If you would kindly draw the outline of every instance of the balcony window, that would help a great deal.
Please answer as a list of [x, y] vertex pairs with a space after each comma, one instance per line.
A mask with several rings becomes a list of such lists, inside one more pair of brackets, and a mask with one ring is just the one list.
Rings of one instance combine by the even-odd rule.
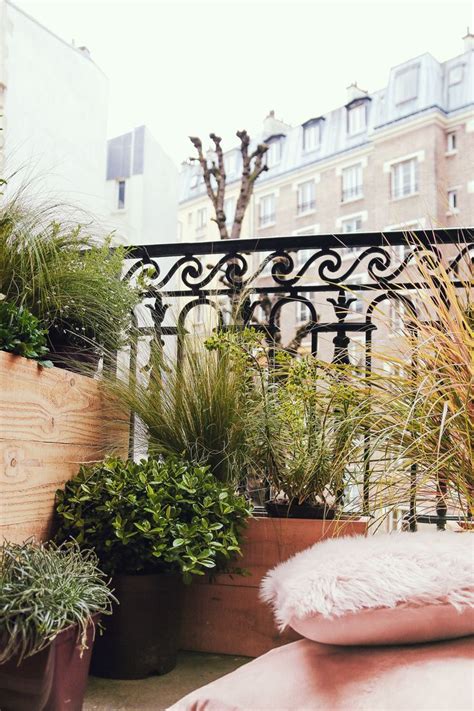
[[393, 164], [391, 170], [391, 193], [392, 199], [397, 199], [410, 196], [417, 193], [418, 189], [418, 162], [416, 158]]
[[346, 168], [342, 170], [342, 202], [353, 200], [363, 197], [363, 175], [362, 166], [360, 163]]
[[342, 221], [341, 224], [343, 233], [348, 233], [357, 232], [361, 231], [362, 227], [362, 216], [355, 216], [357, 217], [350, 218]]
[[347, 130], [350, 136], [360, 133], [366, 129], [366, 123], [367, 111], [365, 102], [360, 104], [359, 104], [347, 109]]
[[309, 152], [315, 150], [319, 147], [320, 143], [321, 135], [321, 127], [319, 122], [316, 122], [303, 126], [303, 152]]
[[259, 202], [259, 227], [266, 227], [275, 223], [276, 216], [275, 213], [275, 196], [272, 194], [261, 198]]
[[298, 185], [297, 190], [297, 214], [302, 215], [306, 213], [314, 211], [316, 205], [315, 200], [315, 184], [313, 180], [310, 180]]
[[196, 230], [200, 230], [206, 227], [207, 223], [207, 209], [208, 208], [204, 207], [197, 210], [197, 215]]
[[125, 200], [126, 180], [119, 180], [117, 183], [117, 209], [121, 210], [125, 208]]
[[395, 82], [395, 103], [398, 105], [412, 100], [416, 98], [418, 94], [418, 86], [419, 66], [418, 65], [402, 70], [396, 75]]
[[233, 225], [235, 213], [236, 202], [234, 197], [231, 197], [224, 200], [224, 211], [226, 218], [226, 224], [228, 227]]

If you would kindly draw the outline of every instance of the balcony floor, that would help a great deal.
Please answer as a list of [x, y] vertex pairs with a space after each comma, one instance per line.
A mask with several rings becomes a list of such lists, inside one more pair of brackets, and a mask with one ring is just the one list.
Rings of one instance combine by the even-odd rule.
[[194, 652], [180, 652], [177, 667], [165, 676], [155, 676], [140, 680], [111, 680], [90, 676], [83, 711], [162, 711], [188, 693], [232, 671], [248, 661], [249, 658], [229, 655], [206, 654]]

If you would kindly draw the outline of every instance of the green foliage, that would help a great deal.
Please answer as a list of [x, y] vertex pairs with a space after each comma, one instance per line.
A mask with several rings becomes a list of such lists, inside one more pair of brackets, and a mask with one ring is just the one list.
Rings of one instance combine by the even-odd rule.
[[355, 466], [360, 454], [359, 400], [350, 370], [343, 367], [329, 366], [312, 357], [296, 358], [284, 351], [277, 351], [270, 363], [268, 349], [256, 331], [245, 330], [241, 332], [227, 332], [212, 336], [206, 343], [208, 348], [223, 353], [232, 353], [233, 358], [246, 373], [245, 399], [251, 402], [251, 408], [259, 415], [253, 419], [253, 426], [247, 433], [248, 460], [252, 462], [253, 473], [271, 485], [274, 496], [283, 497], [289, 502], [318, 504], [334, 500], [343, 487], [348, 468]]
[[81, 551], [76, 544], [57, 546], [53, 543], [37, 544], [30, 542], [19, 544], [5, 542], [0, 548], [0, 664], [15, 656], [19, 661], [40, 651], [54, 640], [61, 631], [72, 625], [78, 625], [82, 645], [85, 644], [86, 632], [92, 616], [98, 613], [110, 614], [113, 596], [106, 583], [103, 574], [97, 567], [97, 558], [92, 551]]
[[0, 351], [5, 351], [28, 358], [37, 360], [42, 365], [46, 367], [52, 366], [51, 361], [44, 359], [48, 352], [46, 341], [46, 331], [40, 327], [39, 320], [25, 308], [0, 300]]
[[113, 350], [123, 343], [130, 320], [131, 309], [139, 302], [139, 289], [120, 279], [126, 254], [125, 248], [110, 249], [110, 240], [100, 241], [77, 225], [58, 222], [52, 210], [26, 207], [18, 198], [0, 207], [0, 290], [10, 302], [27, 307], [49, 331], [51, 339], [69, 340], [72, 344]]
[[112, 380], [105, 384], [115, 397], [139, 417], [144, 427], [144, 434], [149, 453], [153, 456], [181, 456], [190, 461], [209, 466], [215, 477], [221, 481], [234, 482], [243, 478], [249, 465], [248, 435], [256, 425], [255, 420], [258, 414], [248, 394], [249, 372], [244, 362], [235, 358], [233, 353], [212, 352], [199, 345], [186, 344], [185, 355], [180, 363], [164, 357], [159, 346], [152, 346], [150, 363], [151, 367], [147, 375], [127, 382]]
[[240, 552], [239, 537], [251, 512], [251, 507], [244, 497], [238, 495], [230, 488], [217, 482], [207, 467], [192, 464], [172, 458], [160, 461], [151, 459], [138, 463], [111, 458], [93, 466], [82, 466], [78, 475], [57, 492], [56, 514], [59, 522], [58, 541], [73, 537], [81, 546], [94, 547], [104, 569], [110, 573], [126, 573], [181, 572], [188, 583], [192, 575], [203, 575], [206, 571], [223, 568], [232, 557]]

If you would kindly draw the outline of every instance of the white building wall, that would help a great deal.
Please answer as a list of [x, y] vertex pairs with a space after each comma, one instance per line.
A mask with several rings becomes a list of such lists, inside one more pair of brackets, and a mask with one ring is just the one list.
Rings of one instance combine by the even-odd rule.
[[[178, 172], [176, 167], [146, 127], [139, 127], [128, 133], [110, 140], [109, 147], [108, 173], [105, 187], [108, 212], [108, 226], [115, 231], [116, 242], [133, 245], [167, 243], [177, 241]], [[123, 209], [118, 206], [118, 183], [125, 180], [125, 201]]]
[[20, 182], [31, 182], [29, 195], [34, 194], [43, 199], [63, 202], [82, 208], [98, 218], [105, 214], [104, 187], [108, 91], [108, 79], [86, 53], [68, 44], [7, 0], [0, 0], [0, 93], [4, 94], [0, 105], [3, 115], [3, 174], [7, 176], [19, 171], [18, 176], [10, 181], [9, 190], [13, 190]]

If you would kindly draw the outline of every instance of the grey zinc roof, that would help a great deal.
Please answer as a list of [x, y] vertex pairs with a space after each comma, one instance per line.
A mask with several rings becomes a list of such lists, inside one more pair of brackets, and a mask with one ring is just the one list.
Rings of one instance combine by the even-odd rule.
[[[321, 130], [321, 141], [319, 147], [311, 152], [303, 152], [303, 125], [291, 127], [283, 141], [281, 162], [260, 176], [258, 185], [282, 175], [339, 155], [370, 143], [375, 133], [399, 121], [409, 120], [416, 115], [433, 110], [440, 111], [446, 115], [462, 111], [474, 104], [474, 51], [470, 51], [442, 63], [438, 62], [430, 53], [423, 54], [391, 69], [386, 87], [369, 95], [366, 131], [350, 137], [346, 131], [347, 109], [343, 106], [324, 114]], [[179, 180], [179, 202], [183, 203], [205, 194], [205, 185], [199, 181], [200, 168], [197, 163], [183, 165]], [[396, 90], [397, 78], [402, 71], [418, 66], [418, 85], [417, 96], [413, 99], [397, 105], [396, 100]], [[449, 82], [450, 70], [462, 65], [462, 78], [460, 82], [450, 87]], [[226, 153], [237, 152], [236, 180], [240, 174], [240, 152], [236, 147]], [[255, 137], [255, 144], [264, 138], [262, 134]], [[192, 187], [197, 178], [197, 187]], [[232, 182], [228, 175], [228, 185]], [[309, 117], [304, 117], [304, 123]]]

